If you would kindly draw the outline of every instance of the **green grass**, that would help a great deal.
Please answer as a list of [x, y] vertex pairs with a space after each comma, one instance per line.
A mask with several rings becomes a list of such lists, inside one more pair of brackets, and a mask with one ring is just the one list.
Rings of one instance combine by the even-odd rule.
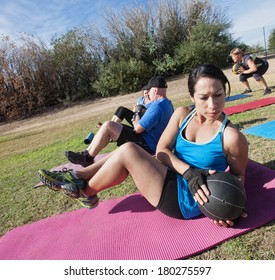
[[[57, 214], [74, 210], [80, 208], [79, 204], [72, 199], [67, 198], [62, 194], [51, 191], [43, 187], [35, 189], [33, 187], [38, 181], [36, 173], [39, 168], [49, 169], [66, 162], [64, 151], [69, 149], [76, 150], [81, 150], [85, 147], [83, 140], [90, 128], [95, 128], [98, 121], [108, 119], [112, 116], [113, 108], [96, 117], [84, 118], [80, 121], [64, 123], [53, 122], [50, 126], [44, 127], [31, 128], [18, 132], [11, 132], [0, 136], [0, 159], [1, 163], [0, 178], [0, 232], [1, 236], [11, 229]], [[226, 242], [191, 259], [275, 259], [274, 241], [275, 237], [275, 223], [271, 222], [251, 232]], [[275, 156], [274, 141], [248, 135], [250, 159], [254, 160], [275, 170]], [[274, 105], [230, 116], [230, 118], [240, 130], [274, 119], [275, 105]], [[118, 186], [100, 193], [99, 198], [103, 200], [121, 196], [138, 191], [129, 177], [125, 182]], [[253, 93], [252, 97], [227, 103], [226, 107], [262, 98], [260, 91]], [[171, 97], [175, 107], [185, 104], [190, 104], [189, 97]], [[103, 152], [109, 152], [116, 148], [115, 144], [110, 144]], [[233, 92], [240, 92], [234, 84]]]

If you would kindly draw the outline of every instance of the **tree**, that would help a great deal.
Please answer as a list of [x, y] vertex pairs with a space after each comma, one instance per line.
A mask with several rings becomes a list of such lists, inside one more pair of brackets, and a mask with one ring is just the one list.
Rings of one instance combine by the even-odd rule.
[[225, 66], [231, 42], [228, 30], [231, 24], [225, 15], [221, 10], [216, 8], [210, 1], [184, 1], [185, 25], [187, 36], [186, 40], [182, 41], [179, 47], [176, 48], [175, 55], [175, 61], [177, 61], [180, 68], [186, 73], [199, 64], [206, 63], [214, 63], [220, 66]]
[[51, 105], [56, 104], [57, 92], [57, 86], [53, 68], [51, 52], [46, 49], [42, 42], [36, 40], [31, 36], [26, 35], [19, 37], [21, 45], [15, 43], [8, 37], [2, 37], [0, 48], [1, 57], [0, 70], [1, 82], [0, 115], [0, 119], [7, 120], [15, 119], [29, 116], [45, 105]]
[[189, 40], [181, 44], [181, 46], [176, 50], [175, 60], [182, 66], [183, 72], [187, 73], [188, 72], [199, 64], [206, 63], [214, 63], [221, 66], [225, 65], [226, 61], [228, 41], [228, 37], [224, 34], [222, 32], [223, 29], [221, 25], [211, 24], [213, 25], [201, 23], [193, 27], [190, 33]]
[[268, 41], [268, 48], [271, 49], [275, 49], [275, 30], [274, 28], [269, 36]]
[[92, 56], [87, 50], [85, 42], [85, 34], [79, 29], [73, 29], [60, 38], [52, 42], [56, 72], [60, 81], [60, 87], [61, 87], [59, 99], [65, 101], [72, 101], [87, 96], [96, 94], [93, 90], [92, 86], [94, 81], [97, 79], [98, 71], [98, 61], [93, 60]]
[[102, 64], [100, 68], [100, 73], [99, 78], [94, 84], [94, 88], [103, 96], [110, 96], [121, 95], [137, 91], [147, 82], [147, 77], [150, 77], [152, 74], [152, 70], [150, 66], [146, 65], [143, 61], [139, 61], [133, 58], [128, 60], [120, 60], [119, 62], [112, 60], [107, 64]]

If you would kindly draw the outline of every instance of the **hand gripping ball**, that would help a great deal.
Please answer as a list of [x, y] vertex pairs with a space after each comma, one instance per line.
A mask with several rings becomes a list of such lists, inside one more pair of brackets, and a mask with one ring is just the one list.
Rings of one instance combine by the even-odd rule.
[[235, 63], [232, 67], [232, 72], [236, 75], [240, 74], [239, 70], [242, 65], [241, 63]]

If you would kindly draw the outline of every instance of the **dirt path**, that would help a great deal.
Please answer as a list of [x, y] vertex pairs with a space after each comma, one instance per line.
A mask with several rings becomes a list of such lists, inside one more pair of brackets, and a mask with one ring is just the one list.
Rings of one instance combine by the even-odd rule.
[[[18, 132], [28, 129], [32, 129], [39, 128], [43, 126], [51, 125], [58, 119], [59, 124], [63, 122], [77, 121], [89, 116], [89, 117], [97, 115], [104, 112], [113, 111], [119, 106], [124, 106], [130, 108], [132, 108], [138, 98], [142, 93], [138, 92], [126, 95], [99, 99], [94, 101], [87, 102], [82, 104], [75, 105], [62, 110], [54, 109], [49, 112], [41, 114], [41, 115], [26, 119], [12, 122], [0, 125], [0, 135], [3, 135], [11, 133]], [[170, 99], [178, 95], [182, 95], [183, 93], [184, 75], [177, 78], [168, 82], [169, 92]], [[184, 91], [187, 95], [187, 90]]]

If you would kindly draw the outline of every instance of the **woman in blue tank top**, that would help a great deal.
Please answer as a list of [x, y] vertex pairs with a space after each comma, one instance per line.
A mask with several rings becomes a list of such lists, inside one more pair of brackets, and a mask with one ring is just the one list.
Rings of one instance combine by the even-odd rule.
[[[176, 109], [158, 142], [155, 158], [134, 143], [125, 143], [107, 156], [87, 167], [75, 172], [69, 171], [52, 172], [48, 171], [39, 172], [42, 182], [51, 188], [58, 189], [66, 194], [77, 199], [87, 207], [91, 208], [98, 204], [97, 194], [101, 191], [119, 184], [125, 180], [130, 174], [139, 190], [143, 195], [156, 209], [171, 217], [181, 219], [189, 219], [201, 215], [198, 205], [207, 202], [208, 189], [206, 183], [206, 176], [217, 171], [223, 171], [229, 167], [231, 173], [238, 177], [243, 184], [248, 157], [248, 145], [245, 137], [227, 118], [223, 112], [227, 88], [230, 94], [230, 85], [228, 80], [221, 69], [211, 64], [206, 64], [194, 69], [189, 76], [188, 87], [191, 99], [195, 106], [193, 110], [188, 107], [180, 107]], [[235, 222], [218, 220], [213, 222], [220, 226], [233, 226]], [[247, 215], [243, 213], [243, 218]]]
[[[230, 167], [230, 172], [235, 175], [244, 183], [245, 172], [248, 158], [248, 145], [245, 137], [227, 118], [223, 112], [226, 94], [226, 85], [228, 85], [228, 93], [230, 93], [230, 85], [228, 80], [222, 71], [217, 67], [213, 65], [203, 65], [195, 69], [189, 74], [188, 86], [190, 97], [196, 107], [192, 110], [187, 107], [180, 107], [176, 109], [171, 119], [158, 144], [157, 151], [157, 159], [172, 170], [176, 172], [177, 184], [178, 205], [182, 216], [186, 219], [195, 217], [201, 214], [197, 203], [203, 203], [207, 201], [205, 194], [209, 194], [205, 181], [205, 176], [214, 172], [212, 171], [225, 171], [227, 167]], [[232, 221], [215, 221], [215, 223], [226, 226], [232, 225]], [[163, 205], [159, 205], [160, 209], [168, 209], [169, 206], [163, 202]]]

